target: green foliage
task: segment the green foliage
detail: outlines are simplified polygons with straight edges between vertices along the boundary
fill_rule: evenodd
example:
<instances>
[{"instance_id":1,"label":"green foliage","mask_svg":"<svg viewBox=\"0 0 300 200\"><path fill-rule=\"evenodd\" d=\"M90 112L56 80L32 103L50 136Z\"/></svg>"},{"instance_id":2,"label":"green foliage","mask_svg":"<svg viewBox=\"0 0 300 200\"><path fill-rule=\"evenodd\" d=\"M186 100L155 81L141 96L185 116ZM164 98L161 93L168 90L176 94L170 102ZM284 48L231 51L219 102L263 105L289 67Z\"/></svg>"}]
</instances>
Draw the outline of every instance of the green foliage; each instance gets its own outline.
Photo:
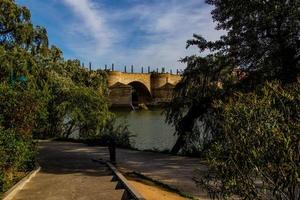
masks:
<instances>
[{"instance_id":1,"label":"green foliage","mask_svg":"<svg viewBox=\"0 0 300 200\"><path fill-rule=\"evenodd\" d=\"M277 0L273 1L255 0L244 1L236 0L205 0L214 7L212 14L213 19L217 22L217 29L225 30L227 33L219 41L206 43L202 48L208 48L212 50L220 50L230 58L235 66L240 66L249 70L254 74L250 79L260 82L264 79L279 79L285 82L295 81L299 72L299 65L300 31L300 4L299 0L293 0L285 1Z\"/></svg>"},{"instance_id":2,"label":"green foliage","mask_svg":"<svg viewBox=\"0 0 300 200\"><path fill-rule=\"evenodd\" d=\"M300 12L299 10L300 4L299 0L283 1L247 1L247 2L236 0L207 0L206 2L214 6L212 14L213 19L217 22L217 29L225 30L225 34L217 41L207 41L202 36L195 34L193 39L187 41L187 47L193 46L197 46L200 52L207 52L208 56L189 56L182 60L187 66L182 79L175 91L173 100L167 110L167 121L174 124L179 138L172 150L173 153L177 153L183 146L195 127L195 122L198 120L203 121L207 115L214 112L214 108L211 106L214 99L224 99L231 95L235 91L247 91L255 89L257 85L263 84L267 80L281 80L283 84L296 81L300 67L299 62L300 56ZM219 81L223 83L223 87L219 89L212 88ZM231 78L238 70L243 76L237 76L238 81ZM215 127L206 124L211 130Z\"/></svg>"},{"instance_id":3,"label":"green foliage","mask_svg":"<svg viewBox=\"0 0 300 200\"><path fill-rule=\"evenodd\" d=\"M0 11L1 15L0 20L0 45L8 49L12 49L16 47L20 47L29 50L33 53L39 52L41 48L48 46L48 40L45 28L39 27L34 27L30 21L31 15L29 10L25 7L21 7L17 5L14 0L0 0Z\"/></svg>"},{"instance_id":4,"label":"green foliage","mask_svg":"<svg viewBox=\"0 0 300 200\"><path fill-rule=\"evenodd\" d=\"M113 118L110 122L111 123L108 123L103 132L100 136L100 142L102 145L115 146L123 148L131 148L130 138L135 136L129 131L129 130L127 125L122 123L123 124L116 124L116 122Z\"/></svg>"},{"instance_id":5,"label":"green foliage","mask_svg":"<svg viewBox=\"0 0 300 200\"><path fill-rule=\"evenodd\" d=\"M173 98L166 109L167 122L174 124L176 128L176 133L180 136L173 148L171 153L176 153L186 145L187 145L187 141L191 141L198 135L195 135L195 129L199 129L197 122L201 124L204 134L214 127L207 123L201 123L202 122L206 121L208 114L214 110L213 101L224 97L230 85L234 84L238 79L231 74L233 67L227 62L225 57L219 54L211 55L204 58L196 56L192 56L184 58L182 61L187 63L187 67L184 72L181 81L176 86L174 91ZM206 138L207 134L200 137ZM204 147L202 143L200 150Z\"/></svg>"},{"instance_id":6,"label":"green foliage","mask_svg":"<svg viewBox=\"0 0 300 200\"><path fill-rule=\"evenodd\" d=\"M104 131L113 116L108 109L108 102L106 97L108 93L106 73L101 71L89 71L81 66L79 60L64 60L61 50L55 46L49 47L48 42L47 32L44 28L32 25L30 12L27 8L18 6L14 0L0 0L0 158L0 193L7 189L10 185L14 183L14 177L21 171L26 171L32 169L34 164L35 147L33 143L33 135L36 137L67 137L78 128L80 138L97 138Z\"/></svg>"},{"instance_id":7,"label":"green foliage","mask_svg":"<svg viewBox=\"0 0 300 200\"><path fill-rule=\"evenodd\" d=\"M204 185L214 195L224 198L229 197L234 194L246 199L285 199L294 200L300 198L299 190L300 186L299 176L300 170L300 151L299 147L300 137L300 87L299 83L283 86L276 82L265 83L263 88L248 94L238 93L227 102L219 102L215 104L218 109L216 116L218 123L219 129L222 133L222 138L214 143L208 154L211 168L206 177L199 180L201 185Z\"/></svg>"},{"instance_id":8,"label":"green foliage","mask_svg":"<svg viewBox=\"0 0 300 200\"><path fill-rule=\"evenodd\" d=\"M247 1L231 0L205 0L213 6L212 16L217 24L217 29L224 30L224 34L218 41L208 41L199 35L194 34L194 39L187 41L187 47L197 46L201 52L205 52L208 56L189 56L181 61L188 64L181 81L175 89L174 97L167 110L167 121L175 125L179 137L171 152L176 153L180 150L194 153L198 151L203 158L209 158L211 169L206 177L199 178L198 182L218 198L230 198L234 193L245 199L299 199L299 137L299 85L296 81L299 76L300 65L299 61L300 57L300 0L280 1L259 1L251 0ZM277 81L281 83L274 82L264 83L268 81ZM264 85L264 89L256 89Z\"/></svg>"},{"instance_id":9,"label":"green foliage","mask_svg":"<svg viewBox=\"0 0 300 200\"><path fill-rule=\"evenodd\" d=\"M54 137L64 137L68 138L75 130L79 131L79 136L83 138L94 137L105 127L111 117L108 107L107 95L106 74L99 71L89 71L83 68L81 68L79 62L75 61L68 61L57 65L54 65L44 73L44 78L50 95L49 102L47 106L47 113L48 118L43 122L39 128L39 135Z\"/></svg>"},{"instance_id":10,"label":"green foliage","mask_svg":"<svg viewBox=\"0 0 300 200\"><path fill-rule=\"evenodd\" d=\"M4 192L12 186L15 182L17 172L22 172L32 170L35 165L34 161L35 155L35 145L32 140L27 138L25 139L20 135L16 133L9 129L7 131L0 127L0 158L1 156L0 163L0 193Z\"/></svg>"}]
</instances>

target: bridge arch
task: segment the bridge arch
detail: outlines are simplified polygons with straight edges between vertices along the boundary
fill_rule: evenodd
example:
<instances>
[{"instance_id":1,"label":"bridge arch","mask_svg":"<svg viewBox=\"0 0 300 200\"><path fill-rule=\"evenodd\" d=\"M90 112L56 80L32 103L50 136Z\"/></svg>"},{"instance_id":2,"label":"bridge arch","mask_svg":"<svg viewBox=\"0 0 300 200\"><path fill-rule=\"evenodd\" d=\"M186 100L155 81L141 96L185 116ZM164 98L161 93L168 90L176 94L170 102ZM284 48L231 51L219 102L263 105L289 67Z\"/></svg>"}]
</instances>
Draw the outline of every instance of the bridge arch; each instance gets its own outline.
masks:
<instances>
[{"instance_id":1,"label":"bridge arch","mask_svg":"<svg viewBox=\"0 0 300 200\"><path fill-rule=\"evenodd\" d=\"M140 82L146 86L149 91L151 91L151 75L149 74L128 73L124 73L116 71L112 71L108 72L108 85L111 86L118 82L128 85L129 85L129 83L136 81Z\"/></svg>"},{"instance_id":2,"label":"bridge arch","mask_svg":"<svg viewBox=\"0 0 300 200\"><path fill-rule=\"evenodd\" d=\"M133 105L137 105L142 103L147 104L152 101L152 96L150 91L149 90L146 85L139 81L133 81L127 84L132 87L132 103Z\"/></svg>"},{"instance_id":3,"label":"bridge arch","mask_svg":"<svg viewBox=\"0 0 300 200\"><path fill-rule=\"evenodd\" d=\"M165 73L129 73L125 73L118 71L107 71L107 82L110 90L109 93L109 98L112 105L123 106L127 106L132 104L138 104L143 103L147 105L151 104L151 105L165 102L169 102L171 98L169 94L173 90L169 85L175 85L181 80L181 76Z\"/></svg>"}]
</instances>

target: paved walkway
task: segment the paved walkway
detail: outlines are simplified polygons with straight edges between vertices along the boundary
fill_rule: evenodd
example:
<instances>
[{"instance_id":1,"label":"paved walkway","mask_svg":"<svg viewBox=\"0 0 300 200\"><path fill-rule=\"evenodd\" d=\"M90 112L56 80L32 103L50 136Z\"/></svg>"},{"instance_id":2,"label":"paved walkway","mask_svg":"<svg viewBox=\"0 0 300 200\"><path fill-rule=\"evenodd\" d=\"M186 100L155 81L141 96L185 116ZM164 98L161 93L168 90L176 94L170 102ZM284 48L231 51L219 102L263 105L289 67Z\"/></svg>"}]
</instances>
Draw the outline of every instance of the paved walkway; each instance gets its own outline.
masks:
<instances>
[{"instance_id":1,"label":"paved walkway","mask_svg":"<svg viewBox=\"0 0 300 200\"><path fill-rule=\"evenodd\" d=\"M39 162L42 167L42 171L33 178L18 195L16 199L34 200L39 199L47 200L92 199L110 200L121 199L123 190L115 190L116 183L111 181L111 174L106 166L93 162L92 159L108 159L109 154L106 147L90 147L83 144L63 142L48 142L44 141L40 143ZM205 170L205 166L201 165L199 159L178 156L174 156L158 153L144 152L122 149L117 149L117 159L118 167L130 171L135 171L162 182L200 199L208 199L207 195L197 187L194 181L192 180L195 175L195 168Z\"/></svg>"},{"instance_id":2,"label":"paved walkway","mask_svg":"<svg viewBox=\"0 0 300 200\"><path fill-rule=\"evenodd\" d=\"M202 166L200 159L196 158L185 157L179 156L174 156L166 154L158 153L136 151L124 149L117 149L117 166L122 169L126 171L135 171L159 181L169 185L195 197L201 199L209 199L206 193L202 190L198 188L193 180L196 174L196 169L202 171L208 170L203 164ZM94 147L97 151L97 157L104 159L108 159L107 148L103 147Z\"/></svg>"},{"instance_id":3,"label":"paved walkway","mask_svg":"<svg viewBox=\"0 0 300 200\"><path fill-rule=\"evenodd\" d=\"M40 153L38 159L42 169L17 195L14 199L19 200L89 200L122 200L123 190L115 190L116 182L111 182L112 177L111 173L107 167L98 163L92 161L94 149L81 144L56 142L40 142Z\"/></svg>"}]
</instances>

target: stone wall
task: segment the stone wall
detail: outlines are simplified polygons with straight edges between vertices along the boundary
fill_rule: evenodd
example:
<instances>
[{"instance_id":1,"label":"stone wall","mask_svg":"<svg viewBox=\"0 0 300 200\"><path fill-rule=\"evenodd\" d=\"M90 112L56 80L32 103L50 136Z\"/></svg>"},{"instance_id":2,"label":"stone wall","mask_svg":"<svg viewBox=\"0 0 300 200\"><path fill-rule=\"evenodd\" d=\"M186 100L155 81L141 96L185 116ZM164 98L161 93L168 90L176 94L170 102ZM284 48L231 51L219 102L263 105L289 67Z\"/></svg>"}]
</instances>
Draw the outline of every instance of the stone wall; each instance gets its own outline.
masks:
<instances>
[{"instance_id":1,"label":"stone wall","mask_svg":"<svg viewBox=\"0 0 300 200\"><path fill-rule=\"evenodd\" d=\"M172 98L172 96L174 89L175 85L174 85L170 83L166 83L165 85L159 88L153 89L153 96L155 96L154 101L153 99L153 103L160 104L158 103L163 103L170 102Z\"/></svg>"},{"instance_id":2,"label":"stone wall","mask_svg":"<svg viewBox=\"0 0 300 200\"><path fill-rule=\"evenodd\" d=\"M131 105L132 101L132 87L128 85L120 83L117 83L109 87L109 96L110 102L112 105L113 106L126 106Z\"/></svg>"},{"instance_id":3,"label":"stone wall","mask_svg":"<svg viewBox=\"0 0 300 200\"><path fill-rule=\"evenodd\" d=\"M110 72L112 71L108 72L108 85L111 86L118 82L125 84L128 84L132 82L140 82L144 84L150 92L151 90L151 85L150 78L150 74L134 73L125 73L116 71Z\"/></svg>"},{"instance_id":4,"label":"stone wall","mask_svg":"<svg viewBox=\"0 0 300 200\"><path fill-rule=\"evenodd\" d=\"M137 82L144 85L145 90L149 90L140 93L141 95L139 99L148 103L153 104L161 102L169 102L171 99L173 90L177 83L181 80L181 76L165 73L155 73L151 74L145 73L126 73L115 71L109 71L108 74L108 84L110 88L110 100L112 104L126 105L126 104L130 105L132 102L132 92L141 88L134 88ZM146 92L150 94L150 98L152 102L149 102L149 97L145 96Z\"/></svg>"}]
</instances>

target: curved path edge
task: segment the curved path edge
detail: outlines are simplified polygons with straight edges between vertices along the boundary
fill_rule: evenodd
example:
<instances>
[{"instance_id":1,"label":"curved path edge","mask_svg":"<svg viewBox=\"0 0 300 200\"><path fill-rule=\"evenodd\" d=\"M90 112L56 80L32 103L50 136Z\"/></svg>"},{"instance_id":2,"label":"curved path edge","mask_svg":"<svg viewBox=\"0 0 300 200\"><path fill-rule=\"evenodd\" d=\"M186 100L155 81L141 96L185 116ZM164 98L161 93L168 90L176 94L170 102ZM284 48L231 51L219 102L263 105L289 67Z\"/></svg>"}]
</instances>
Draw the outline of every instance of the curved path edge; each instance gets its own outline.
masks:
<instances>
[{"instance_id":1,"label":"curved path edge","mask_svg":"<svg viewBox=\"0 0 300 200\"><path fill-rule=\"evenodd\" d=\"M41 167L37 164L36 163L36 168L29 173L28 175L23 178L10 189L6 192L4 194L2 198L4 199L2 200L12 200L19 191L23 189L26 184L41 170Z\"/></svg>"}]
</instances>

